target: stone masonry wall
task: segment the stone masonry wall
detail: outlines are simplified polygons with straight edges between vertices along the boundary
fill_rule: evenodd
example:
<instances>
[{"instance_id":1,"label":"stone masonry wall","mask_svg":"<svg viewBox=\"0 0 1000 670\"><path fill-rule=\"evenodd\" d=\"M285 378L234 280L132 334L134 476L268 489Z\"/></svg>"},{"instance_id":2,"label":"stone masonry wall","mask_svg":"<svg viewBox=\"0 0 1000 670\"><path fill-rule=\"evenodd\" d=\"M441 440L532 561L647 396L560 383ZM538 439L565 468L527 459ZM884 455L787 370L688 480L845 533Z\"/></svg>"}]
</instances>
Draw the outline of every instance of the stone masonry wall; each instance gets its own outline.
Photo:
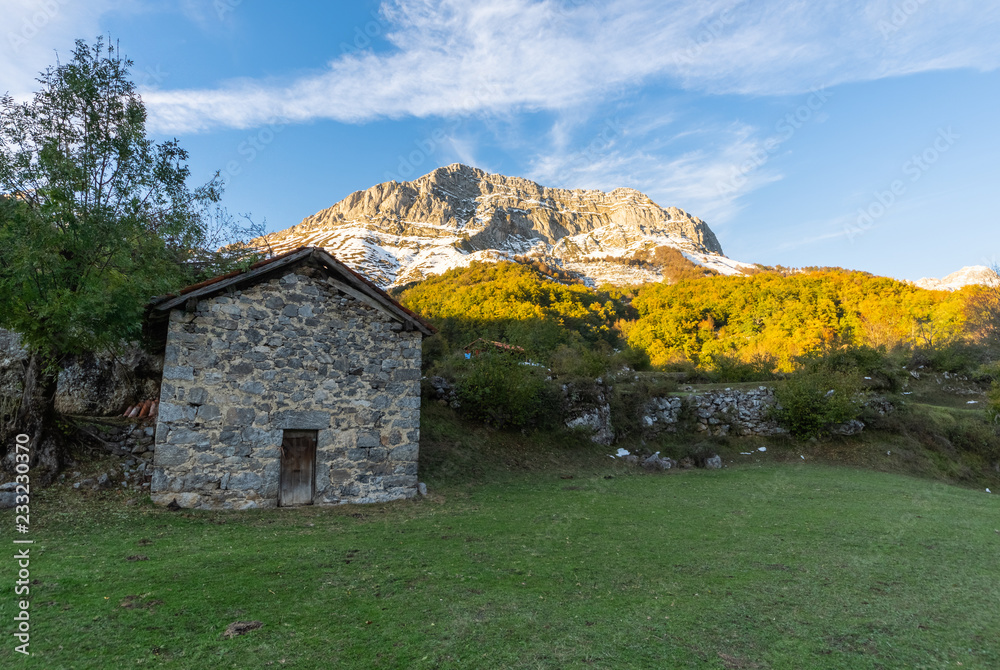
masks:
<instances>
[{"instance_id":1,"label":"stone masonry wall","mask_svg":"<svg viewBox=\"0 0 1000 670\"><path fill-rule=\"evenodd\" d=\"M273 280L199 302L194 312L175 309L170 316L157 428L151 495L156 503L166 504L175 499L183 507L214 508L270 507L277 505L282 429L318 430L315 504L375 502L411 497L416 494L420 395L421 333L403 330L403 325L380 309L338 291L320 270L302 265Z\"/></svg>"},{"instance_id":2,"label":"stone masonry wall","mask_svg":"<svg viewBox=\"0 0 1000 670\"><path fill-rule=\"evenodd\" d=\"M692 394L684 398L678 397L653 398L646 406L643 421L648 430L653 433L676 431L683 405L686 404L694 419L693 430L714 435L757 435L768 436L788 433L785 429L769 418L769 410L776 402L773 389L761 385L758 389L710 391Z\"/></svg>"}]
</instances>

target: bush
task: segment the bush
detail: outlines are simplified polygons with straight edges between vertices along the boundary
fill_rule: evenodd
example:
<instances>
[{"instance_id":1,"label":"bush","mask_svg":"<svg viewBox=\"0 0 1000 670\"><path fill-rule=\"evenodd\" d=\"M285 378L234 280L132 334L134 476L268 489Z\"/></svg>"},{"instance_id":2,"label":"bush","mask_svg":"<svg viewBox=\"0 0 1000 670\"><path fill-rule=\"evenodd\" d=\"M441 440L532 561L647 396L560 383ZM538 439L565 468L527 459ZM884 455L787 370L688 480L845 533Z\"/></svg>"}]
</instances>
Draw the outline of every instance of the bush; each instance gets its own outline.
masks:
<instances>
[{"instance_id":1,"label":"bush","mask_svg":"<svg viewBox=\"0 0 1000 670\"><path fill-rule=\"evenodd\" d=\"M772 411L773 418L795 436L806 438L816 436L826 431L831 424L843 423L858 418L863 410L857 397L861 385L856 376L822 371L799 371L775 388L775 393L778 404Z\"/></svg>"},{"instance_id":2,"label":"bush","mask_svg":"<svg viewBox=\"0 0 1000 670\"><path fill-rule=\"evenodd\" d=\"M497 428L509 427L518 428L541 425L552 422L557 416L560 400L558 389L544 379L544 370L522 363L512 356L499 352L486 352L468 361L467 370L458 380L457 393L462 413Z\"/></svg>"},{"instance_id":3,"label":"bush","mask_svg":"<svg viewBox=\"0 0 1000 670\"><path fill-rule=\"evenodd\" d=\"M604 374L610 368L612 351L610 346L603 342L592 346L580 344L574 346L564 345L560 346L550 357L550 367L553 374L559 377L567 376L572 377L586 377L595 378Z\"/></svg>"},{"instance_id":4,"label":"bush","mask_svg":"<svg viewBox=\"0 0 1000 670\"><path fill-rule=\"evenodd\" d=\"M769 354L756 353L747 360L743 360L735 356L721 354L713 355L710 360L710 377L713 381L722 383L727 382L748 382L769 381L775 379L778 362L777 358Z\"/></svg>"},{"instance_id":5,"label":"bush","mask_svg":"<svg viewBox=\"0 0 1000 670\"><path fill-rule=\"evenodd\" d=\"M829 373L865 379L867 383L862 385L866 388L897 393L902 389L906 374L901 365L894 357L879 349L863 345L846 347L800 358L799 362L805 370L814 373Z\"/></svg>"},{"instance_id":6,"label":"bush","mask_svg":"<svg viewBox=\"0 0 1000 670\"><path fill-rule=\"evenodd\" d=\"M946 428L945 435L952 444L962 451L979 455L991 463L1000 458L1000 440L994 427L984 422L981 418L977 417L973 419L966 419L957 421L952 425Z\"/></svg>"},{"instance_id":7,"label":"bush","mask_svg":"<svg viewBox=\"0 0 1000 670\"><path fill-rule=\"evenodd\" d=\"M1000 379L993 382L990 392L988 393L987 408L988 416L994 425L1000 427Z\"/></svg>"},{"instance_id":8,"label":"bush","mask_svg":"<svg viewBox=\"0 0 1000 670\"><path fill-rule=\"evenodd\" d=\"M677 381L662 374L647 373L632 381L620 381L615 384L609 398L611 421L616 436L620 439L639 434L642 429L642 417L646 405L653 397L664 397L677 390Z\"/></svg>"},{"instance_id":9,"label":"bush","mask_svg":"<svg viewBox=\"0 0 1000 670\"><path fill-rule=\"evenodd\" d=\"M936 371L963 374L972 374L989 359L989 351L983 346L966 342L953 342L935 347L923 347L914 349L908 368L913 369L921 366Z\"/></svg>"}]
</instances>

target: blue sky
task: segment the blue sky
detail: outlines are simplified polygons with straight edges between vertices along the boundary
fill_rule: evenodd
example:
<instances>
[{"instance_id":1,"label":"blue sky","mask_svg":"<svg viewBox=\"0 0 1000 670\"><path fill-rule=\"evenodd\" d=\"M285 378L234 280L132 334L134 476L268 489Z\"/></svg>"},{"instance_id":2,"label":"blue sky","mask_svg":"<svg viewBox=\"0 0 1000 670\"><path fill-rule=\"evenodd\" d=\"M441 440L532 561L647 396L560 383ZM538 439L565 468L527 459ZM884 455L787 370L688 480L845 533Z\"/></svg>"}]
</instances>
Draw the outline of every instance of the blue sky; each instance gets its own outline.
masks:
<instances>
[{"instance_id":1,"label":"blue sky","mask_svg":"<svg viewBox=\"0 0 1000 670\"><path fill-rule=\"evenodd\" d=\"M191 167L199 182L221 169L228 183L224 203L277 231L359 190L389 179L408 180L453 161L532 179L546 186L611 189L624 185L642 190L663 206L678 206L706 220L732 259L790 266L837 265L907 279L947 274L965 265L996 263L1000 254L1000 125L1000 0L883 0L874 2L593 0L467 2L462 0L413 0L267 3L249 0L0 0L0 90L22 97L32 92L36 73L70 51L74 39L111 35L132 60L156 138L178 137L191 154Z\"/></svg>"}]
</instances>

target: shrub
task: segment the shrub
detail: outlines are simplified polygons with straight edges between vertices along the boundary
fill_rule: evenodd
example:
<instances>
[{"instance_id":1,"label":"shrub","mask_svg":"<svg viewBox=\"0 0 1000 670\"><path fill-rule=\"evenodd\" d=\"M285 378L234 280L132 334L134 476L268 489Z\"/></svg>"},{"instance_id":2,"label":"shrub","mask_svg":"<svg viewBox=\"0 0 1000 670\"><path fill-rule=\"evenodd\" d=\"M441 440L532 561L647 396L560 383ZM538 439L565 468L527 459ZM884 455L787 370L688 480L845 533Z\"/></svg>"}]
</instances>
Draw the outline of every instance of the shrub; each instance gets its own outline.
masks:
<instances>
[{"instance_id":1,"label":"shrub","mask_svg":"<svg viewBox=\"0 0 1000 670\"><path fill-rule=\"evenodd\" d=\"M934 347L923 347L914 349L911 359L907 366L911 369L923 366L935 371L964 374L972 374L988 359L989 353L985 347L977 344L957 341Z\"/></svg>"},{"instance_id":2,"label":"shrub","mask_svg":"<svg viewBox=\"0 0 1000 670\"><path fill-rule=\"evenodd\" d=\"M677 381L662 374L642 374L632 381L620 381L614 385L609 399L611 420L616 436L620 439L639 434L642 429L642 418L645 407L652 398L665 396L677 390Z\"/></svg>"},{"instance_id":3,"label":"shrub","mask_svg":"<svg viewBox=\"0 0 1000 670\"><path fill-rule=\"evenodd\" d=\"M814 437L826 431L831 424L843 423L859 417L863 408L857 398L860 385L856 376L822 371L799 371L777 387L775 392L778 403L772 411L773 418L797 437Z\"/></svg>"},{"instance_id":4,"label":"shrub","mask_svg":"<svg viewBox=\"0 0 1000 670\"><path fill-rule=\"evenodd\" d=\"M608 344L602 342L597 345L588 345L578 344L574 346L562 345L550 356L550 365L552 373L557 376L584 377L596 378L605 373L610 367L612 350Z\"/></svg>"},{"instance_id":5,"label":"shrub","mask_svg":"<svg viewBox=\"0 0 1000 670\"><path fill-rule=\"evenodd\" d=\"M457 394L462 413L498 428L506 427L519 428L542 425L555 419L560 405L558 391L554 385L546 382L543 370L523 363L508 354L497 352L486 352L468 361L467 371L458 381Z\"/></svg>"},{"instance_id":6,"label":"shrub","mask_svg":"<svg viewBox=\"0 0 1000 670\"><path fill-rule=\"evenodd\" d=\"M867 378L864 387L895 393L901 391L906 374L899 362L894 357L879 349L863 345L846 347L800 358L799 362L805 370L815 373L819 372Z\"/></svg>"},{"instance_id":7,"label":"shrub","mask_svg":"<svg viewBox=\"0 0 1000 670\"><path fill-rule=\"evenodd\" d=\"M717 382L746 382L769 381L774 379L778 364L777 358L769 354L754 353L748 360L743 360L735 356L720 354L712 355L710 361L710 378Z\"/></svg>"},{"instance_id":8,"label":"shrub","mask_svg":"<svg viewBox=\"0 0 1000 670\"><path fill-rule=\"evenodd\" d=\"M945 429L945 436L954 446L963 451L980 455L988 461L993 462L1000 457L1000 440L994 427L985 422L978 416L974 418L967 418L957 421Z\"/></svg>"},{"instance_id":9,"label":"shrub","mask_svg":"<svg viewBox=\"0 0 1000 670\"><path fill-rule=\"evenodd\" d=\"M988 416L995 426L1000 427L1000 379L993 382L990 392L988 393L987 408Z\"/></svg>"}]
</instances>

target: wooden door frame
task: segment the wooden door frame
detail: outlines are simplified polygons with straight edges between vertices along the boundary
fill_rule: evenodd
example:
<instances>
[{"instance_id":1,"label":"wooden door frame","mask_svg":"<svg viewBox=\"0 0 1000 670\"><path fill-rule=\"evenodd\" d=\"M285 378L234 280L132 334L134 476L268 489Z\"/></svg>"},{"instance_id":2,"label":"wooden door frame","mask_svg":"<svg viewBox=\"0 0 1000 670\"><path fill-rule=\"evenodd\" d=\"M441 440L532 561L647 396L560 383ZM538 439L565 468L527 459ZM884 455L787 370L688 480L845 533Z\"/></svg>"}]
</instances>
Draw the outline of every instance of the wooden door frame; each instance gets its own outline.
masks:
<instances>
[{"instance_id":1,"label":"wooden door frame","mask_svg":"<svg viewBox=\"0 0 1000 670\"><path fill-rule=\"evenodd\" d=\"M318 445L318 431L306 429L284 429L282 433L282 443L279 449L279 475L277 503L278 507L292 507L313 504L316 491L316 472ZM309 498L308 502L288 505L284 504L282 500L285 480L285 465L286 461L285 440L290 437L306 437L312 437L312 456Z\"/></svg>"}]
</instances>

